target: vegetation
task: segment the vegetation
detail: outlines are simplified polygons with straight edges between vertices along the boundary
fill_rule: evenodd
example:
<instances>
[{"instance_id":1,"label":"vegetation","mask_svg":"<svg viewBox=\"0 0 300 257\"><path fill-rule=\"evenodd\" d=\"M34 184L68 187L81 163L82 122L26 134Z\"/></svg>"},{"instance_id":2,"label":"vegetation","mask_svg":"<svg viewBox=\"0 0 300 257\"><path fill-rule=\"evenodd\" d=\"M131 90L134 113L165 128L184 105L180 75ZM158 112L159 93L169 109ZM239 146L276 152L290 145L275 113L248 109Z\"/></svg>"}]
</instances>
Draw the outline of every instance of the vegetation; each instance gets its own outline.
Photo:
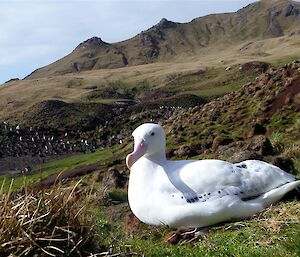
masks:
<instances>
[{"instance_id":1,"label":"vegetation","mask_svg":"<svg viewBox=\"0 0 300 257\"><path fill-rule=\"evenodd\" d=\"M73 186L67 187L55 187L48 191L35 193L26 192L22 195L1 194L1 202L2 208L0 214L1 220L0 233L0 253L6 256L13 254L20 256L31 256L35 254L47 256L94 256L90 253L100 253L107 256L202 256L299 256L300 246L299 236L300 230L299 201L284 202L270 208L250 220L228 223L210 228L209 232L202 234L196 238L186 238L180 241L178 245L173 245L164 241L169 237L173 230L166 228L159 228L143 225L136 231L131 231L123 219L116 221L112 221L111 213L104 214L99 207L93 205L93 194L86 194L87 190L82 191L83 187L79 182ZM89 206L87 210L85 206Z\"/></svg>"},{"instance_id":2,"label":"vegetation","mask_svg":"<svg viewBox=\"0 0 300 257\"><path fill-rule=\"evenodd\" d=\"M208 98L212 98L226 94L234 91L239 89L242 85L252 80L260 73L252 69L245 71L241 71L240 68L242 66L235 65L229 69L231 70L227 70L222 67L211 67L204 70L196 73L184 74L177 74L174 78L173 76L169 78L169 82L167 82L165 86L166 90L169 90L175 92L183 92L187 94L193 94L204 97Z\"/></svg>"},{"instance_id":3,"label":"vegetation","mask_svg":"<svg viewBox=\"0 0 300 257\"><path fill-rule=\"evenodd\" d=\"M81 166L85 166L91 164L99 163L99 167L101 162L103 163L108 161L112 159L113 155L113 149L109 148L104 149L100 149L93 153L81 154L69 157L64 159L53 161L36 166L33 170L31 174L26 174L14 176L15 175L6 175L0 176L0 183L2 183L4 191L6 191L11 187L11 191L17 191L23 188L25 178L27 186L30 186L41 181L54 174L62 173L63 172L74 169Z\"/></svg>"},{"instance_id":4,"label":"vegetation","mask_svg":"<svg viewBox=\"0 0 300 257\"><path fill-rule=\"evenodd\" d=\"M119 189L115 189L115 190L108 192L106 196L107 201L111 202L115 204L123 203L128 201L127 192L126 192L123 190Z\"/></svg>"},{"instance_id":5,"label":"vegetation","mask_svg":"<svg viewBox=\"0 0 300 257\"><path fill-rule=\"evenodd\" d=\"M174 231L168 228L160 227L160 228L142 225L137 229L131 231L132 228L124 220L110 221L110 213L106 216L96 207L92 213L98 222L95 229L101 234L105 234L105 243L106 247L114 246L112 254L118 254L142 256L228 256L299 256L300 244L299 236L300 234L300 220L299 209L300 205L298 201L291 201L278 204L269 208L262 213L249 220L244 221L232 222L212 227L208 232L201 234L197 238L189 237L180 240L178 244L173 245L165 241Z\"/></svg>"},{"instance_id":6,"label":"vegetation","mask_svg":"<svg viewBox=\"0 0 300 257\"><path fill-rule=\"evenodd\" d=\"M225 44L215 37L221 33L209 33L211 38L207 41L206 27L198 30L204 20L218 30L214 24L231 24L225 20L231 15L209 16L192 21L195 27L191 29L180 27L179 34L171 28L164 32L164 42L160 49L161 56L168 56L167 48L173 50L177 59L163 59L159 62L144 48L131 52L130 45L139 45L138 37L132 39L116 45L128 50L130 54L138 54L137 58L131 58L133 62L144 63L144 56L151 64L132 67L115 48L94 38L83 43L85 48L80 45L67 57L49 66L44 67L25 80L11 82L0 89L0 118L12 121L34 122L41 126L47 124L51 127L69 126L81 130L77 125L84 124L86 130L93 130L101 123L108 139L117 134L128 135L138 122L167 120L166 124L168 136L167 149L172 159L180 158L175 153L182 146L194 150L189 158L229 158L239 150L246 149L251 138L258 135L268 137L274 150L273 156L259 156L263 158L291 160L296 169L296 175L300 177L300 115L297 103L292 98L284 99L282 92L292 75L299 78L299 67L294 67L296 63L286 64L299 55L298 36L281 36L271 35L263 31L269 20L266 9L255 9L260 6L255 4L250 8L245 8L239 12L241 23L248 23L238 32L225 28L224 33L238 33L227 35ZM0 177L0 256L196 256L233 256L237 257L252 256L300 256L300 202L294 195L287 196L286 201L270 207L251 219L216 225L197 237L180 237L174 245L165 241L175 232L171 228L146 226L137 221L129 210L126 186L128 174L124 164L124 157L132 148L132 144L124 140L120 145L117 137L113 146L90 153L77 155L36 166L29 173L15 176L6 175ZM84 168L90 165L97 167L93 173L82 177L80 183L73 179L40 191L35 190L33 185L53 175ZM101 45L99 67L91 67L86 63L81 50ZM290 65L288 72L277 71L265 74L253 64L253 60L265 61L261 67ZM139 36L147 34L150 39L156 39L157 29L152 28ZM114 186L119 174L125 180L122 187ZM283 97L284 105L272 106L279 96ZM187 48L194 58L180 54ZM168 38L173 42L179 42L179 52L175 44L168 46ZM275 1L282 9L287 1ZM224 48L229 37L232 41L231 47ZM224 152L231 147L233 151L226 156ZM115 63L118 68L109 66L112 59ZM50 76L60 70L60 75ZM165 112L158 111L160 107L165 108ZM129 104L120 105L120 100ZM263 39L257 40L262 33ZM209 47L209 42L216 44Z\"/></svg>"},{"instance_id":7,"label":"vegetation","mask_svg":"<svg viewBox=\"0 0 300 257\"><path fill-rule=\"evenodd\" d=\"M118 220L113 220L112 213L103 211L106 207L96 206L94 200L97 194L97 190L89 190L90 186L86 185L84 181L74 184L67 187L57 186L47 191L35 192L30 192L25 189L24 194L3 193L3 188L0 193L1 208L0 215L1 220L0 231L0 253L4 256L11 254L19 256L32 256L36 254L46 256L92 256L96 253L109 256L233 256L299 256L300 250L300 205L298 201L284 202L269 208L252 219L245 221L231 222L210 228L208 232L195 237L188 237L179 241L178 245L173 245L164 241L174 232L169 228L140 225L138 230L131 230L130 224L126 223L124 216ZM117 190L109 195L114 199L119 198L121 192ZM95 184L91 187L95 189Z\"/></svg>"},{"instance_id":8,"label":"vegetation","mask_svg":"<svg viewBox=\"0 0 300 257\"><path fill-rule=\"evenodd\" d=\"M86 255L94 248L93 241L95 235L94 231L94 227L89 216L83 212L83 207L78 202L78 183L71 187L64 187L58 186L46 191L41 191L36 193L28 191L24 187L24 193L20 194L4 193L2 187L0 193L0 202L1 206L0 213L0 256L7 256L79 256Z\"/></svg>"}]
</instances>

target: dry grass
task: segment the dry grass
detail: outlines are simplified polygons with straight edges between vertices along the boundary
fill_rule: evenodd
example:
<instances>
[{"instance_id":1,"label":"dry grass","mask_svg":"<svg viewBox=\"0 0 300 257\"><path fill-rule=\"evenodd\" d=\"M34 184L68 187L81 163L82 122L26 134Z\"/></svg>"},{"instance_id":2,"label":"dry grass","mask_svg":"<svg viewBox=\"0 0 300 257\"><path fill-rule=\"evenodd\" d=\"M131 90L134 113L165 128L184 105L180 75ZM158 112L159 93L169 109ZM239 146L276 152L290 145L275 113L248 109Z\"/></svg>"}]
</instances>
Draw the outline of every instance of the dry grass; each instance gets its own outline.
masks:
<instances>
[{"instance_id":1,"label":"dry grass","mask_svg":"<svg viewBox=\"0 0 300 257\"><path fill-rule=\"evenodd\" d=\"M296 144L294 144L285 149L284 154L286 156L290 158L300 159L300 143Z\"/></svg>"},{"instance_id":2,"label":"dry grass","mask_svg":"<svg viewBox=\"0 0 300 257\"><path fill-rule=\"evenodd\" d=\"M48 191L43 191L36 193L26 191L15 195L10 192L4 194L2 186L0 193L0 256L7 256L11 253L14 256L84 256L83 253L91 249L91 242L94 235L90 219L87 215L83 213L83 206L79 207L77 203L79 191L77 182L76 186L64 188L59 186Z\"/></svg>"},{"instance_id":3,"label":"dry grass","mask_svg":"<svg viewBox=\"0 0 300 257\"><path fill-rule=\"evenodd\" d=\"M292 204L282 203L278 204L276 207L272 206L267 209L259 215L256 219L256 220L260 225L261 229L264 229L274 234L277 234L287 227L295 224L299 224L300 206L300 202L296 201L294 201L290 203Z\"/></svg>"},{"instance_id":4,"label":"dry grass","mask_svg":"<svg viewBox=\"0 0 300 257\"><path fill-rule=\"evenodd\" d=\"M58 99L69 102L81 101L85 96L95 88L101 88L107 86L110 82L121 81L131 86L137 86L144 81L148 81L152 88L159 88L163 89L168 86L168 78L174 76L174 74L188 74L202 70L208 67L225 67L252 61L264 61L276 63L284 59L289 60L300 55L299 46L299 36L273 38L252 42L248 42L238 45L224 46L217 48L207 48L202 52L191 57L179 56L171 62L164 62L113 69L106 69L89 71L73 74L16 81L0 86L0 119L15 119L17 115L22 116L24 112L34 104L49 99ZM265 55L258 55L256 51L268 53ZM196 91L202 88L195 88ZM243 47L246 43L247 47Z\"/></svg>"}]
</instances>

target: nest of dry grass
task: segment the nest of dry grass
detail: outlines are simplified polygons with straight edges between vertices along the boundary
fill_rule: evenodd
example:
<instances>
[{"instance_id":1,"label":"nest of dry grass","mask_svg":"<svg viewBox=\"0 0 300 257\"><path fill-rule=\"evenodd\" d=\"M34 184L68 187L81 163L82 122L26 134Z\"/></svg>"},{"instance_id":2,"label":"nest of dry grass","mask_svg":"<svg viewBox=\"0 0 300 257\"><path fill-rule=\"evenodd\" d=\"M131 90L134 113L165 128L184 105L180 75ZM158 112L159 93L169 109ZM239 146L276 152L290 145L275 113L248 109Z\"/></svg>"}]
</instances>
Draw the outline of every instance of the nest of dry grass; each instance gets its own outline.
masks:
<instances>
[{"instance_id":1,"label":"nest of dry grass","mask_svg":"<svg viewBox=\"0 0 300 257\"><path fill-rule=\"evenodd\" d=\"M94 235L92 223L89 217L83 211L83 206L78 206L79 191L77 182L76 186L64 188L59 186L47 191L42 191L35 193L26 191L18 194L4 193L2 187L0 191L0 256L7 256L11 254L11 256L87 256L87 252L91 249Z\"/></svg>"}]
</instances>

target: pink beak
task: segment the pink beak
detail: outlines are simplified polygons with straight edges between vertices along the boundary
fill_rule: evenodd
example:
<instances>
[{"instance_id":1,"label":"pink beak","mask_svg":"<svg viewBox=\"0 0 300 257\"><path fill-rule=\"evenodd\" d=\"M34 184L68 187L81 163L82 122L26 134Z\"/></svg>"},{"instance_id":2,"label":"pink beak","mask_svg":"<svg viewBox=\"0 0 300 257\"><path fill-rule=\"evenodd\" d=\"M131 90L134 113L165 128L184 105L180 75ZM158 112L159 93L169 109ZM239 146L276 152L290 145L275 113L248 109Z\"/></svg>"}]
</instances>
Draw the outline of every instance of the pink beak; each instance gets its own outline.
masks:
<instances>
[{"instance_id":1,"label":"pink beak","mask_svg":"<svg viewBox=\"0 0 300 257\"><path fill-rule=\"evenodd\" d=\"M134 150L131 154L127 155L126 160L126 164L129 169L130 170L133 164L140 158L144 155L147 149L147 144L146 146L145 140L142 139L135 145Z\"/></svg>"}]
</instances>

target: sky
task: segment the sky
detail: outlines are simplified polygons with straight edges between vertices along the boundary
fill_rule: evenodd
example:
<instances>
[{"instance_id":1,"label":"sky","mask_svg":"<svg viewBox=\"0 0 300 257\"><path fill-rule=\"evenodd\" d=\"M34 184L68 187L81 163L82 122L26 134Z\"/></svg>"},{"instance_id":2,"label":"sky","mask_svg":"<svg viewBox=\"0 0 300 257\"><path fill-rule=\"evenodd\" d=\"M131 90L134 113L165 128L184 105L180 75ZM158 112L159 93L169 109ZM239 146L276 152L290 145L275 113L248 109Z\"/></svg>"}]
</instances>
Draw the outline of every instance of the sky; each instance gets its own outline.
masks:
<instances>
[{"instance_id":1,"label":"sky","mask_svg":"<svg viewBox=\"0 0 300 257\"><path fill-rule=\"evenodd\" d=\"M100 37L105 42L112 43L128 39L158 23L163 18L177 22L188 22L197 17L213 13L234 12L256 0L0 0L0 84L12 78L23 78L36 69L51 63L67 55L80 43L94 36Z\"/></svg>"}]
</instances>

